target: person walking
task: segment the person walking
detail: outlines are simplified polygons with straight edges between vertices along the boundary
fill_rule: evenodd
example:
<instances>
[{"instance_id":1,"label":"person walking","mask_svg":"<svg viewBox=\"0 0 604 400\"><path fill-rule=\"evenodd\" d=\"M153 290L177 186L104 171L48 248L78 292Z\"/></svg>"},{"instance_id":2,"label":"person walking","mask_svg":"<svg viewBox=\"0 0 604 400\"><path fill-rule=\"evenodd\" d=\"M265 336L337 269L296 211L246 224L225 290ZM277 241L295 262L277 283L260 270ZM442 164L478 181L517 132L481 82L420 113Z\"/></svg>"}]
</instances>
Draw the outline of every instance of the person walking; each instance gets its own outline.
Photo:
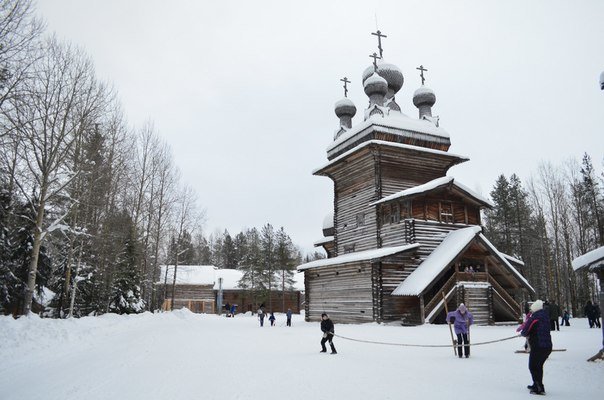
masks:
<instances>
[{"instance_id":1,"label":"person walking","mask_svg":"<svg viewBox=\"0 0 604 400\"><path fill-rule=\"evenodd\" d=\"M327 352L325 344L328 340L331 348L331 354L338 354L333 343L333 337L335 333L335 328L333 323L326 313L323 313L321 317L321 323L320 327L322 332L323 332L323 336L321 342L321 346L322 348L321 353Z\"/></svg>"},{"instance_id":2,"label":"person walking","mask_svg":"<svg viewBox=\"0 0 604 400\"><path fill-rule=\"evenodd\" d=\"M568 311L569 310L564 310L562 318L562 325L565 326L570 326L569 319L570 319L570 315Z\"/></svg>"},{"instance_id":3,"label":"person walking","mask_svg":"<svg viewBox=\"0 0 604 400\"><path fill-rule=\"evenodd\" d=\"M530 345L529 363L528 364L533 382L533 384L527 386L531 394L545 395L545 389L543 383L543 367L552 350L552 345L550 329L550 322L548 314L543 308L543 302L537 299L531 306L532 315L527 320L521 332L521 335L528 338Z\"/></svg>"},{"instance_id":4,"label":"person walking","mask_svg":"<svg viewBox=\"0 0 604 400\"><path fill-rule=\"evenodd\" d=\"M289 327L291 327L292 312L291 309L288 308L286 315L286 325Z\"/></svg>"},{"instance_id":5,"label":"person walking","mask_svg":"<svg viewBox=\"0 0 604 400\"><path fill-rule=\"evenodd\" d=\"M587 319L588 319L589 327L592 328L595 326L595 309L591 301L587 301L587 302L584 308L584 314Z\"/></svg>"},{"instance_id":6,"label":"person walking","mask_svg":"<svg viewBox=\"0 0 604 400\"><path fill-rule=\"evenodd\" d=\"M269 319L271 327L275 325L275 321L276 319L273 312L271 312Z\"/></svg>"},{"instance_id":7,"label":"person walking","mask_svg":"<svg viewBox=\"0 0 604 400\"><path fill-rule=\"evenodd\" d=\"M263 327L264 320L265 316L264 312L262 308L259 308L258 311L258 317L260 322L260 326Z\"/></svg>"},{"instance_id":8,"label":"person walking","mask_svg":"<svg viewBox=\"0 0 604 400\"><path fill-rule=\"evenodd\" d=\"M549 310L550 328L551 331L557 330L558 332L560 329L559 322L560 312L560 308L556 303L552 301L549 306Z\"/></svg>"},{"instance_id":9,"label":"person walking","mask_svg":"<svg viewBox=\"0 0 604 400\"><path fill-rule=\"evenodd\" d=\"M466 359L470 356L469 328L473 323L473 315L462 302L457 309L457 310L449 312L447 315L447 321L454 324L454 329L457 336L457 342L458 346L457 353L460 359L463 357L462 352L462 340L465 345L463 348Z\"/></svg>"}]
</instances>

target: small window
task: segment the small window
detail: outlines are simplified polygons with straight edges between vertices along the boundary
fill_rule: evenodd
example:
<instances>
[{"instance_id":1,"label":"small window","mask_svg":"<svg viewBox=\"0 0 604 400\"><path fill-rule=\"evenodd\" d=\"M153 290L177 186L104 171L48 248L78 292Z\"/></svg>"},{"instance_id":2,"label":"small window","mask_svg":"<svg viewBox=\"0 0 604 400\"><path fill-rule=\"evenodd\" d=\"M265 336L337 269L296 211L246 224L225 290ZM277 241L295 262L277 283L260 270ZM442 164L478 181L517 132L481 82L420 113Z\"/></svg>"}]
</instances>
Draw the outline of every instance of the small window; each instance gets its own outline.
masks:
<instances>
[{"instance_id":1,"label":"small window","mask_svg":"<svg viewBox=\"0 0 604 400\"><path fill-rule=\"evenodd\" d=\"M389 223L390 223L391 216L390 218L391 210L391 206L389 205L383 205L381 209L382 211L382 224L385 225Z\"/></svg>"},{"instance_id":2,"label":"small window","mask_svg":"<svg viewBox=\"0 0 604 400\"><path fill-rule=\"evenodd\" d=\"M405 201L401 203L400 204L400 218L401 220L412 217L411 216L411 205L410 201Z\"/></svg>"},{"instance_id":3,"label":"small window","mask_svg":"<svg viewBox=\"0 0 604 400\"><path fill-rule=\"evenodd\" d=\"M396 203L392 205L392 208L390 216L390 222L393 223L398 223L400 220L400 207L398 203Z\"/></svg>"},{"instance_id":4,"label":"small window","mask_svg":"<svg viewBox=\"0 0 604 400\"><path fill-rule=\"evenodd\" d=\"M363 212L361 212L356 215L356 219L357 227L365 225L365 213Z\"/></svg>"},{"instance_id":5,"label":"small window","mask_svg":"<svg viewBox=\"0 0 604 400\"><path fill-rule=\"evenodd\" d=\"M440 205L440 221L444 223L453 223L453 210L452 203L450 202L441 202Z\"/></svg>"},{"instance_id":6,"label":"small window","mask_svg":"<svg viewBox=\"0 0 604 400\"><path fill-rule=\"evenodd\" d=\"M355 248L355 244L350 244L352 245L345 245L344 248L344 253L350 253L354 252Z\"/></svg>"}]
</instances>

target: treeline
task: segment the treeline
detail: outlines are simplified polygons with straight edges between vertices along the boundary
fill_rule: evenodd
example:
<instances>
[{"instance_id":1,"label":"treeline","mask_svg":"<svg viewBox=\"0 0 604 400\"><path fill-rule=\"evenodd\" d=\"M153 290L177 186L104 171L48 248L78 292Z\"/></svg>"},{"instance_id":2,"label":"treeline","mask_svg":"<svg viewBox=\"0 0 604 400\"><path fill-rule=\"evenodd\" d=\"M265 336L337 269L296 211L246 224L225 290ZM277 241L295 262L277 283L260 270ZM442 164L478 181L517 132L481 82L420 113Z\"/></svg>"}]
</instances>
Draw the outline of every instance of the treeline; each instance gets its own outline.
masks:
<instances>
[{"instance_id":1,"label":"treeline","mask_svg":"<svg viewBox=\"0 0 604 400\"><path fill-rule=\"evenodd\" d=\"M31 0L5 0L0 3L0 313L26 314L44 302L44 292L50 289L55 293L51 305L52 315L59 316L111 312L137 312L151 308L156 301L153 285L160 264L167 256L171 236L179 240L186 231L198 230L204 216L192 189L183 184L169 148L154 129L151 122L135 130L129 128L115 91L96 77L92 61L84 52L54 37L44 37L44 24L37 17Z\"/></svg>"},{"instance_id":2,"label":"treeline","mask_svg":"<svg viewBox=\"0 0 604 400\"><path fill-rule=\"evenodd\" d=\"M536 175L524 185L515 174L507 178L503 175L498 178L490 195L495 205L494 209L486 212L486 228L488 237L500 251L520 259L525 263L524 274L535 289L539 298L553 301L576 315L582 315L582 308L588 300L595 301L598 295L597 281L593 275L587 272L574 273L570 262L576 257L604 245L604 175L597 176L589 155L585 154L581 162L571 161L562 167L545 163L540 166Z\"/></svg>"},{"instance_id":3,"label":"treeline","mask_svg":"<svg viewBox=\"0 0 604 400\"><path fill-rule=\"evenodd\" d=\"M178 265L212 265L219 268L240 269L243 273L243 277L239 283L259 304L269 299L272 290L285 291L291 289L294 282L293 276L296 266L302 263L302 254L299 248L295 246L290 237L282 227L275 231L272 225L267 223L261 229L255 228L247 229L233 236L226 229L222 232L216 232L207 237L200 233L194 236L185 230L179 243L172 239L167 262L178 272ZM170 272L170 280L167 274L160 278L162 283L168 285L174 284L173 280L174 274ZM316 252L303 257L307 261L325 257L322 253Z\"/></svg>"}]
</instances>

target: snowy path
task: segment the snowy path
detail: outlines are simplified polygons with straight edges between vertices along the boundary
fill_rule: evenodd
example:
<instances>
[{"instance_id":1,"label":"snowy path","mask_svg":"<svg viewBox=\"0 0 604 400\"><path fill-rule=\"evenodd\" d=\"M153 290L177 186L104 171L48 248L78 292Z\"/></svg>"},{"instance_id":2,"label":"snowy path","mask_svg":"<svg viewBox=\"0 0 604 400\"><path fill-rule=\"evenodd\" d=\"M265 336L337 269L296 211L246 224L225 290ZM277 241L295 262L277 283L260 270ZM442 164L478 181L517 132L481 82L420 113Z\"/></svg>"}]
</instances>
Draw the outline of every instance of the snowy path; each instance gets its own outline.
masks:
<instances>
[{"instance_id":1,"label":"snowy path","mask_svg":"<svg viewBox=\"0 0 604 400\"><path fill-rule=\"evenodd\" d=\"M283 326L284 316L278 315L277 326L260 328L255 318L243 315L230 319L179 311L167 314L124 316L109 315L69 321L25 318L15 321L8 317L0 317L0 400L55 399L163 399L289 399L444 399L456 394L460 383L468 385L462 393L464 399L513 399L530 397L525 387L530 381L527 365L528 355L514 353L523 343L522 338L474 348L471 359L455 359L450 348L415 348L374 345L335 339L339 355L319 354L320 331L317 323L307 323L295 315L292 329ZM595 353L601 340L601 331L587 328L586 320L574 319L571 327L553 333L554 346L569 351L553 353L545 367L545 384L549 399L598 399L604 389L604 363L588 363L584 360ZM354 338L389 342L446 344L450 342L448 329L443 326L400 327L373 324L359 325L341 325L336 322L336 333ZM474 327L471 334L475 343L514 335L514 327Z\"/></svg>"}]
</instances>

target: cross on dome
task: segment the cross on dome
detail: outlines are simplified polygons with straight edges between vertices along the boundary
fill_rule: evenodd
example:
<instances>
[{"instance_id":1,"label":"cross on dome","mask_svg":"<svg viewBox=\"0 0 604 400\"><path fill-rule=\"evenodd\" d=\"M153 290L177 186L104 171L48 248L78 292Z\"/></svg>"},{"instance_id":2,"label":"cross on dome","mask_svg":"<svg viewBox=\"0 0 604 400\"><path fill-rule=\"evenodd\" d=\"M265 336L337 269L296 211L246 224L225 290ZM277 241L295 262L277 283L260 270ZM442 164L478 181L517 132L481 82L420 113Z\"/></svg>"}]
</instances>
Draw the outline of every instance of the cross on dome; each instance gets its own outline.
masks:
<instances>
[{"instance_id":1,"label":"cross on dome","mask_svg":"<svg viewBox=\"0 0 604 400\"><path fill-rule=\"evenodd\" d=\"M348 93L347 84L352 82L350 81L349 81L347 77L342 78L344 79L340 79L344 84L343 89L344 87L344 94L346 98L347 96L347 91Z\"/></svg>"},{"instance_id":2,"label":"cross on dome","mask_svg":"<svg viewBox=\"0 0 604 400\"><path fill-rule=\"evenodd\" d=\"M378 68L377 63L377 59L381 59L381 57L377 55L378 54L374 52L373 54L369 56L369 57L374 59L373 63L374 67L374 70L376 73Z\"/></svg>"},{"instance_id":3,"label":"cross on dome","mask_svg":"<svg viewBox=\"0 0 604 400\"><path fill-rule=\"evenodd\" d=\"M420 70L420 74L422 82L422 85L424 85L425 79L424 75L424 71L429 71L422 66L424 65L421 65L415 69Z\"/></svg>"},{"instance_id":4,"label":"cross on dome","mask_svg":"<svg viewBox=\"0 0 604 400\"><path fill-rule=\"evenodd\" d=\"M376 30L378 31L374 33L372 32L371 34L375 36L377 36L378 40L379 58L381 59L383 56L383 49L381 43L381 38L387 38L387 36L386 35L382 35L380 30Z\"/></svg>"}]
</instances>

